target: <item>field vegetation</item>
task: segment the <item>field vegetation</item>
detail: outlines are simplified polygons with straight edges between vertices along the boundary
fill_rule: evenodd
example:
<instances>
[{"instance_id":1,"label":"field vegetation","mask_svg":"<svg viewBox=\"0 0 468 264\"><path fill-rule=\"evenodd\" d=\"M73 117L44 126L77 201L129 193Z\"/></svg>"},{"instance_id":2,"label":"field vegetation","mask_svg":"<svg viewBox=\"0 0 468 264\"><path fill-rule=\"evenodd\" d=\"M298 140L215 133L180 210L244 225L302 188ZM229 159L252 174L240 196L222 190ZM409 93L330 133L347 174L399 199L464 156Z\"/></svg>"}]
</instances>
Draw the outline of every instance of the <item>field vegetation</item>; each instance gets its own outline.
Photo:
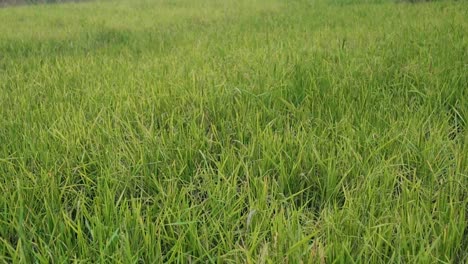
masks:
<instances>
[{"instance_id":1,"label":"field vegetation","mask_svg":"<svg viewBox=\"0 0 468 264\"><path fill-rule=\"evenodd\" d=\"M422 3L376 0L232 0L113 0L45 5L14 6L0 9L0 263L430 263L465 263L468 259L468 1L441 1Z\"/></svg>"}]
</instances>

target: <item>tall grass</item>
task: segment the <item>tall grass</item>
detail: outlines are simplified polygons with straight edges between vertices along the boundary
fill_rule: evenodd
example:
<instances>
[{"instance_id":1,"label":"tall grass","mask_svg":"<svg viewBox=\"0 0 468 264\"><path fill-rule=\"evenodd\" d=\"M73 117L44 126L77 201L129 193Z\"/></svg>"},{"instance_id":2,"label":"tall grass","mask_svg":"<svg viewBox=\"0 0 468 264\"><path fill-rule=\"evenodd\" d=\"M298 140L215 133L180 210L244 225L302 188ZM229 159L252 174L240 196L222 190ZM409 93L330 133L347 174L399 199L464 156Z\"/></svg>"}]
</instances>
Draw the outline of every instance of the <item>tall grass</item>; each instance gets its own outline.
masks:
<instances>
[{"instance_id":1,"label":"tall grass","mask_svg":"<svg viewBox=\"0 0 468 264\"><path fill-rule=\"evenodd\" d=\"M186 0L115 0L57 5L13 7L0 10L0 261L7 263L91 263L95 262L152 263L215 263L462 263L467 261L468 243L467 219L468 153L467 121L468 107L467 2L441 2L415 5L394 3L337 5L333 2L266 0L246 1Z\"/></svg>"}]
</instances>

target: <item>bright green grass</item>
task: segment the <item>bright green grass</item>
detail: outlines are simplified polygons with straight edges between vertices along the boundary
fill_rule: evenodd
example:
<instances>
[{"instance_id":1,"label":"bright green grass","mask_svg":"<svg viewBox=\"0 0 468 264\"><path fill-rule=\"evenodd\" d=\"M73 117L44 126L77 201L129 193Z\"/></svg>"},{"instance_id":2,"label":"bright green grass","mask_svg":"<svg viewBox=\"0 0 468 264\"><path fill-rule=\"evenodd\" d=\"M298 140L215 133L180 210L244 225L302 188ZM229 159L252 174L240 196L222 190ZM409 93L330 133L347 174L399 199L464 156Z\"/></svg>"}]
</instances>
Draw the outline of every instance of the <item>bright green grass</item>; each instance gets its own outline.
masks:
<instances>
[{"instance_id":1,"label":"bright green grass","mask_svg":"<svg viewBox=\"0 0 468 264\"><path fill-rule=\"evenodd\" d=\"M27 263L155 263L160 262L197 263L354 263L464 263L468 257L468 1L410 4L381 1L333 1L327 2L279 0L232 1L210 0L120 0L74 4L0 8L0 262Z\"/></svg>"}]
</instances>

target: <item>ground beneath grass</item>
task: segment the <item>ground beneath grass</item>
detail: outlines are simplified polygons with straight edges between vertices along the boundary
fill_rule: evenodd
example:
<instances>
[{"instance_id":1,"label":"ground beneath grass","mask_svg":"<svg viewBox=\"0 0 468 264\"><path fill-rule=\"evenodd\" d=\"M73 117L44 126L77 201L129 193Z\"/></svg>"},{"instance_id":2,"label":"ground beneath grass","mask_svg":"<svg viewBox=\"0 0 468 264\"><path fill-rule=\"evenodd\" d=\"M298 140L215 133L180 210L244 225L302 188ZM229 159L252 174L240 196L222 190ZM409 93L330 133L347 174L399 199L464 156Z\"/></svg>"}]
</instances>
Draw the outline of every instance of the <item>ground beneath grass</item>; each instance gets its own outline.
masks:
<instances>
[{"instance_id":1,"label":"ground beneath grass","mask_svg":"<svg viewBox=\"0 0 468 264\"><path fill-rule=\"evenodd\" d=\"M334 0L330 1L283 0L229 1L205 0L114 0L73 4L24 6L0 9L0 262L9 263L393 263L466 263L468 256L468 127L468 26L466 1L443 1L414 4L385 1Z\"/></svg>"}]
</instances>

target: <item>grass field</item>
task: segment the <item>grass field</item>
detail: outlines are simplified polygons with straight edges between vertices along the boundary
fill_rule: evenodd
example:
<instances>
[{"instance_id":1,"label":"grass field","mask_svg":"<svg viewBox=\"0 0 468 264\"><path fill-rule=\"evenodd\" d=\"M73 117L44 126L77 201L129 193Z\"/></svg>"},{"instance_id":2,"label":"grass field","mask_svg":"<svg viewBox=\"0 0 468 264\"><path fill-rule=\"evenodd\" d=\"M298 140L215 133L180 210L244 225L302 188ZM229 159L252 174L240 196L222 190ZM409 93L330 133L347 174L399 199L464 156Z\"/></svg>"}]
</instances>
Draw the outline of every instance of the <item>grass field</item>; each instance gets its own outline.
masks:
<instances>
[{"instance_id":1,"label":"grass field","mask_svg":"<svg viewBox=\"0 0 468 264\"><path fill-rule=\"evenodd\" d=\"M448 1L411 4L392 1L252 0L113 0L92 2L9 7L0 9L0 263L406 263L467 263L468 255L468 1Z\"/></svg>"}]
</instances>

